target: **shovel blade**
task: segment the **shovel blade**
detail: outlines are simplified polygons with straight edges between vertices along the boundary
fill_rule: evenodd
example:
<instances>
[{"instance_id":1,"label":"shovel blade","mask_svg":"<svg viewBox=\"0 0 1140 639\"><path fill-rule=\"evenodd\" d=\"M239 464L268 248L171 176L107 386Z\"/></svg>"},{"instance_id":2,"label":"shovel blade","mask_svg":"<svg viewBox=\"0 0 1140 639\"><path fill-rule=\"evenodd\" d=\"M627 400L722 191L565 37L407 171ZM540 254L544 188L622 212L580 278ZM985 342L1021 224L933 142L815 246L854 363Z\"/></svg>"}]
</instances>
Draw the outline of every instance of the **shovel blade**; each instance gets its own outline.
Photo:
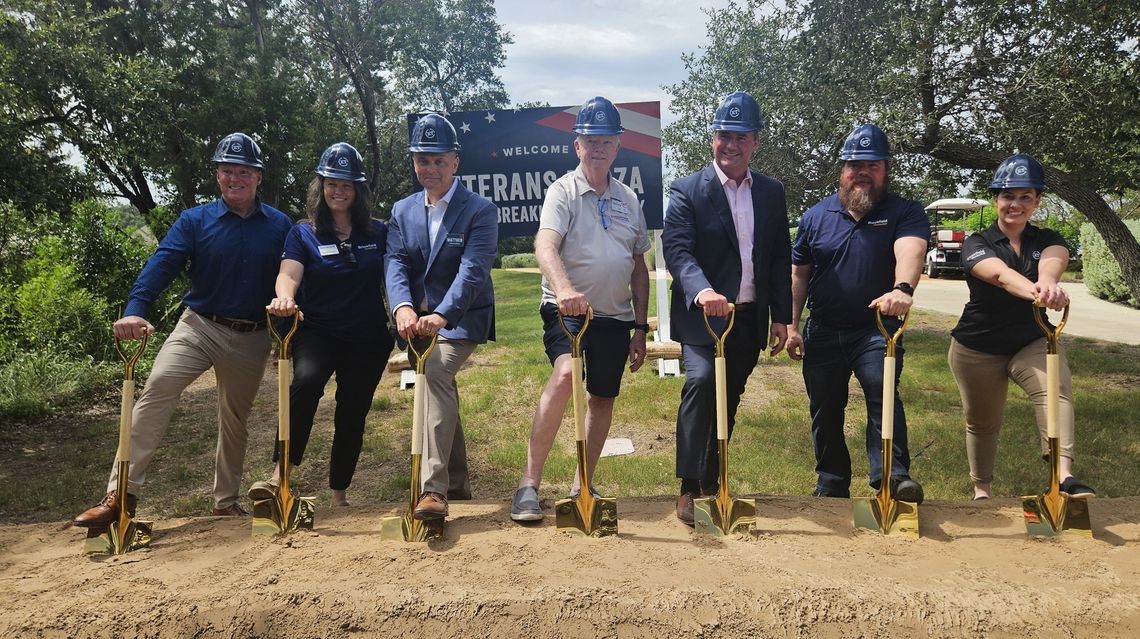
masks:
<instances>
[{"instance_id":1,"label":"shovel blade","mask_svg":"<svg viewBox=\"0 0 1140 639\"><path fill-rule=\"evenodd\" d=\"M253 502L252 534L256 536L260 535L271 536L286 534L300 529L313 530L315 507L315 497L294 497L288 510L284 509L278 498L259 500Z\"/></svg>"},{"instance_id":2,"label":"shovel blade","mask_svg":"<svg viewBox=\"0 0 1140 639\"><path fill-rule=\"evenodd\" d=\"M1050 502L1044 494L1027 496L1022 497L1024 518L1027 534L1034 536L1051 537L1066 534L1074 534L1092 538L1091 524L1088 513L1087 498L1074 498L1065 493L1061 493L1060 508L1050 508Z\"/></svg>"},{"instance_id":3,"label":"shovel blade","mask_svg":"<svg viewBox=\"0 0 1140 639\"><path fill-rule=\"evenodd\" d=\"M555 505L556 519L557 531L593 537L600 537L618 534L618 515L616 498L594 497L584 490L577 497L558 500Z\"/></svg>"},{"instance_id":4,"label":"shovel blade","mask_svg":"<svg viewBox=\"0 0 1140 639\"><path fill-rule=\"evenodd\" d=\"M386 541L398 541L414 543L428 542L443 538L442 519L437 523L430 523L414 519L409 513L404 515L384 517L381 521L381 540Z\"/></svg>"},{"instance_id":5,"label":"shovel blade","mask_svg":"<svg viewBox=\"0 0 1140 639\"><path fill-rule=\"evenodd\" d=\"M703 534L725 536L748 531L756 520L756 501L749 499L735 499L728 497L723 501L716 497L694 498L694 531Z\"/></svg>"},{"instance_id":6,"label":"shovel blade","mask_svg":"<svg viewBox=\"0 0 1140 639\"><path fill-rule=\"evenodd\" d=\"M919 538L918 504L891 499L887 501L887 507L883 508L883 502L877 497L870 498L856 498L852 500L853 504L854 525L858 528L874 530L885 535L896 535Z\"/></svg>"},{"instance_id":7,"label":"shovel blade","mask_svg":"<svg viewBox=\"0 0 1140 639\"><path fill-rule=\"evenodd\" d=\"M92 528L87 530L87 537L84 542L84 553L90 555L98 554L107 555L116 555L148 547L151 541L153 522L128 519L125 528L121 528L118 521L112 523L105 528Z\"/></svg>"}]
</instances>

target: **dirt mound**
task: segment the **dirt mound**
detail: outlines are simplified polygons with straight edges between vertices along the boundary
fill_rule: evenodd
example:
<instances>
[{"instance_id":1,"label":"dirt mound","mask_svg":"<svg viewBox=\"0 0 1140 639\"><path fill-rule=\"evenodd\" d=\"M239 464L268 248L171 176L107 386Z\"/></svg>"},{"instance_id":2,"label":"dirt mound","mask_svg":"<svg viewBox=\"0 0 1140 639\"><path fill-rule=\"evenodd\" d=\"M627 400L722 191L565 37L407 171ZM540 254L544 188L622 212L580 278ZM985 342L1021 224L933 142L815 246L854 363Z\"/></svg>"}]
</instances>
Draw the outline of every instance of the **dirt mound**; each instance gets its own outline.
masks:
<instances>
[{"instance_id":1,"label":"dirt mound","mask_svg":"<svg viewBox=\"0 0 1140 639\"><path fill-rule=\"evenodd\" d=\"M200 518L157 521L152 548L117 557L88 560L81 553L83 531L56 523L0 528L0 587L6 599L0 618L0 637L50 637L338 637L361 636L488 637L744 637L970 636L975 637L1136 637L1140 629L1140 498L1100 499L1090 506L1095 538L1027 539L1017 501L996 499L982 505L933 503L920 507L922 539L909 540L853 530L847 500L761 497L758 528L751 534L719 539L695 536L674 518L670 497L620 499L620 535L586 540L557 533L551 516L536 526L522 527L508 520L508 502L454 502L445 539L429 544L384 543L378 538L379 518L394 511L366 507L317 511L317 530L274 539L250 537L250 520Z\"/></svg>"}]
</instances>

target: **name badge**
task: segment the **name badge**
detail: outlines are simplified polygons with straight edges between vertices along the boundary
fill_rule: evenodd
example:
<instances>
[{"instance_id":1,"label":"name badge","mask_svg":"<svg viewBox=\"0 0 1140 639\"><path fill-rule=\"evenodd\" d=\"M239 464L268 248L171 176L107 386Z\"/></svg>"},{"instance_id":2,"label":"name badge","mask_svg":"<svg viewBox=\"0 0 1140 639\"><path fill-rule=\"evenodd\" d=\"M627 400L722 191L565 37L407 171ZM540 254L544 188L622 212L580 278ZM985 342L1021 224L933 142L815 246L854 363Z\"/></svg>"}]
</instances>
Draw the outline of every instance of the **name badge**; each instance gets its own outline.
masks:
<instances>
[{"instance_id":1,"label":"name badge","mask_svg":"<svg viewBox=\"0 0 1140 639\"><path fill-rule=\"evenodd\" d=\"M328 244L326 245L319 245L318 247L320 256L330 256L339 254L339 250L336 244Z\"/></svg>"},{"instance_id":2,"label":"name badge","mask_svg":"<svg viewBox=\"0 0 1140 639\"><path fill-rule=\"evenodd\" d=\"M465 238L463 234L452 234L448 233L445 238L445 246L461 248L465 246Z\"/></svg>"},{"instance_id":3,"label":"name badge","mask_svg":"<svg viewBox=\"0 0 1140 639\"><path fill-rule=\"evenodd\" d=\"M629 214L629 207L624 201L620 200L612 199L611 201L613 213L623 213L627 215Z\"/></svg>"}]
</instances>

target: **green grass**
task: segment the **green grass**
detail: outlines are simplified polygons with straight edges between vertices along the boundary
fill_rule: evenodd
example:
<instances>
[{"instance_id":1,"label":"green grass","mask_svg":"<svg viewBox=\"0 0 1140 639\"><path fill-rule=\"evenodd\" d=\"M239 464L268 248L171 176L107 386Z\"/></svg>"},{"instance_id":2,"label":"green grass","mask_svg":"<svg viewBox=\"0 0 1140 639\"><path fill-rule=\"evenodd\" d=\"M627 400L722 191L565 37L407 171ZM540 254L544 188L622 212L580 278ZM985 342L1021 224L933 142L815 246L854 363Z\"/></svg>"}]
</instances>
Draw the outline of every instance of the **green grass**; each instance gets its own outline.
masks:
<instances>
[{"instance_id":1,"label":"green grass","mask_svg":"<svg viewBox=\"0 0 1140 639\"><path fill-rule=\"evenodd\" d=\"M475 495L479 499L507 499L522 470L534 406L551 370L541 344L538 274L495 270L497 341L480 346L459 378L462 413ZM0 518L9 522L65 519L99 499L115 448L117 399L109 398L83 411L40 420L10 423L0 431ZM1077 473L1105 496L1136 495L1140 479L1140 347L1064 337L1074 378L1077 421ZM731 448L733 493L807 495L815 480L808 411L799 365L782 356L762 359L749 383ZM905 339L906 357L900 393L907 408L914 476L923 482L929 499L964 500L970 495L960 397L946 362L952 316L916 311ZM641 371L625 375L610 436L632 438L637 449L634 455L602 459L596 477L597 486L608 495L670 495L676 492L674 430L682 378L659 378L651 361ZM203 384L187 390L151 467L142 497L145 517L202 515L210 511L216 438L215 395L211 386ZM406 500L412 392L398 390L398 374L385 373L369 416L364 448L349 496L354 505ZM1015 385L1010 391L993 489L999 497L1039 492L1048 474L1038 454L1037 431L1029 402ZM275 368L269 367L251 419L245 483L268 476L276 421ZM300 491L327 505L327 462L331 440L334 387L329 386L305 458L293 476ZM544 473L543 495L560 496L569 488L574 466L573 426L568 412ZM868 495L864 436L865 408L856 382L852 380L846 427L855 467L853 494Z\"/></svg>"}]
</instances>

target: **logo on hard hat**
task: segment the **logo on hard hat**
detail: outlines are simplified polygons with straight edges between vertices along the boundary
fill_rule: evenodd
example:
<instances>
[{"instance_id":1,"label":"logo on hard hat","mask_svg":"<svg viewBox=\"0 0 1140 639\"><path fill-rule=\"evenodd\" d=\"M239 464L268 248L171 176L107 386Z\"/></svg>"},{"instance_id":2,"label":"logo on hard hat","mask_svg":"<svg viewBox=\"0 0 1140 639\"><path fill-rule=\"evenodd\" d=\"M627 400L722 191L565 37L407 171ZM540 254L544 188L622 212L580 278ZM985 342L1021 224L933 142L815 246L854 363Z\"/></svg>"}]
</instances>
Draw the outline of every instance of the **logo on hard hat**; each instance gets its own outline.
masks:
<instances>
[{"instance_id":1,"label":"logo on hard hat","mask_svg":"<svg viewBox=\"0 0 1140 639\"><path fill-rule=\"evenodd\" d=\"M604 111L599 111L595 113L594 118L597 122L604 122L606 119L606 115Z\"/></svg>"},{"instance_id":2,"label":"logo on hard hat","mask_svg":"<svg viewBox=\"0 0 1140 639\"><path fill-rule=\"evenodd\" d=\"M1032 255L1033 259L1035 260L1039 260L1041 255L1041 251L1034 251Z\"/></svg>"},{"instance_id":3,"label":"logo on hard hat","mask_svg":"<svg viewBox=\"0 0 1140 639\"><path fill-rule=\"evenodd\" d=\"M230 147L232 152L238 153L242 152L242 148L243 148L240 142L233 142Z\"/></svg>"},{"instance_id":4,"label":"logo on hard hat","mask_svg":"<svg viewBox=\"0 0 1140 639\"><path fill-rule=\"evenodd\" d=\"M729 115L731 118L738 119L740 116L740 109L738 106L734 106L729 109Z\"/></svg>"},{"instance_id":5,"label":"logo on hard hat","mask_svg":"<svg viewBox=\"0 0 1140 639\"><path fill-rule=\"evenodd\" d=\"M870 138L868 137L862 137L859 141L859 146L864 148L870 146L871 142Z\"/></svg>"},{"instance_id":6,"label":"logo on hard hat","mask_svg":"<svg viewBox=\"0 0 1140 639\"><path fill-rule=\"evenodd\" d=\"M1026 175L1028 171L1027 167L1022 165L1023 166L1017 166L1014 170L1015 175L1022 176Z\"/></svg>"},{"instance_id":7,"label":"logo on hard hat","mask_svg":"<svg viewBox=\"0 0 1140 639\"><path fill-rule=\"evenodd\" d=\"M428 139L434 139L436 135L436 131L432 128L425 128L424 137Z\"/></svg>"},{"instance_id":8,"label":"logo on hard hat","mask_svg":"<svg viewBox=\"0 0 1140 639\"><path fill-rule=\"evenodd\" d=\"M341 157L338 161L338 165L341 167L347 167L349 163L347 158L345 157Z\"/></svg>"}]
</instances>

